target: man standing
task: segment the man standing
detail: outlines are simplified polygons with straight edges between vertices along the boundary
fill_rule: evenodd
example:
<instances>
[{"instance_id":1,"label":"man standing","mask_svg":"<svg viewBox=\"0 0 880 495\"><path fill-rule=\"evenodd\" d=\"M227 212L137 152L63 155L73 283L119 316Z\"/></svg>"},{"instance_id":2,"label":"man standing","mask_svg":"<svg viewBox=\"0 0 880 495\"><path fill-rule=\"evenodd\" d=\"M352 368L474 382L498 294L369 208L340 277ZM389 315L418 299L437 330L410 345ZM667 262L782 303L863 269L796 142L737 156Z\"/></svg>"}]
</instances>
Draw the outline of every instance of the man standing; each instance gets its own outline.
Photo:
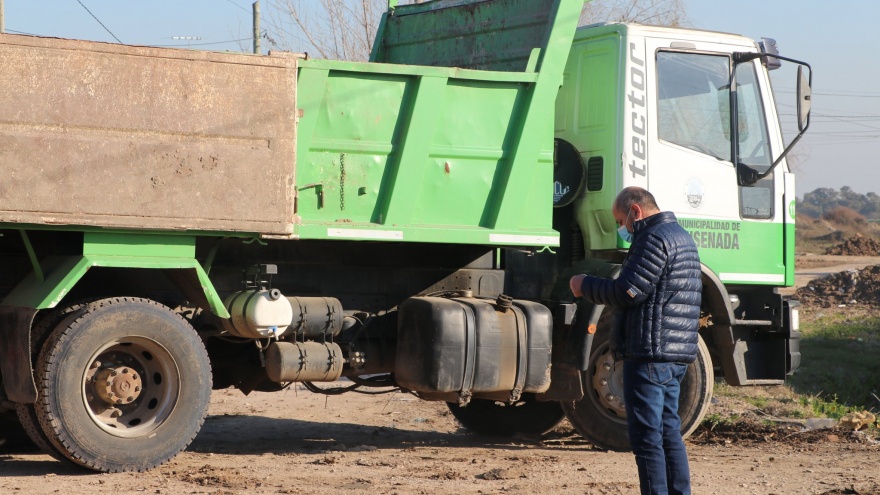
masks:
<instances>
[{"instance_id":1,"label":"man standing","mask_svg":"<svg viewBox=\"0 0 880 495\"><path fill-rule=\"evenodd\" d=\"M680 385L689 364L696 360L698 349L698 330L701 301L701 267L696 246L691 237L678 223L674 213L660 211L653 196L640 187L628 187L618 195L612 207L612 213L619 227L618 232L624 240L632 243L618 278L612 280L585 275L576 275L569 280L573 294L596 304L606 305L621 311L612 328L611 347L617 358L623 357L624 400L627 417L629 441L636 458L642 494L690 494L690 475L686 449L680 433L681 423L678 411Z\"/></svg>"}]
</instances>

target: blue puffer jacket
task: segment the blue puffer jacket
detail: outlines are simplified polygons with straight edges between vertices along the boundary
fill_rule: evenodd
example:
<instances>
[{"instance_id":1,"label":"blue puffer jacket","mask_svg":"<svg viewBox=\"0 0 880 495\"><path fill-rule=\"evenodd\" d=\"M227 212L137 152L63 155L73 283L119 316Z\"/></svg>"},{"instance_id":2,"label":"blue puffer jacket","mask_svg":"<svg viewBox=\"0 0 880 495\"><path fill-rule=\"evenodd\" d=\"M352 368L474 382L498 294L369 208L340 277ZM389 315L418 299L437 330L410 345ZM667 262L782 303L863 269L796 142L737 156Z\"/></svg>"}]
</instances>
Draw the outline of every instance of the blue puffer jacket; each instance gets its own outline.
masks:
<instances>
[{"instance_id":1,"label":"blue puffer jacket","mask_svg":"<svg viewBox=\"0 0 880 495\"><path fill-rule=\"evenodd\" d=\"M693 239L677 222L675 215L670 212L662 212L633 223L633 238L631 247L618 278L613 280L588 276L583 281L582 290L585 300L623 310L622 330L623 346L619 348L627 359L650 361L689 363L695 361L698 350L698 321L700 314L702 284L700 259ZM621 342L612 342L612 347L619 347Z\"/></svg>"}]
</instances>

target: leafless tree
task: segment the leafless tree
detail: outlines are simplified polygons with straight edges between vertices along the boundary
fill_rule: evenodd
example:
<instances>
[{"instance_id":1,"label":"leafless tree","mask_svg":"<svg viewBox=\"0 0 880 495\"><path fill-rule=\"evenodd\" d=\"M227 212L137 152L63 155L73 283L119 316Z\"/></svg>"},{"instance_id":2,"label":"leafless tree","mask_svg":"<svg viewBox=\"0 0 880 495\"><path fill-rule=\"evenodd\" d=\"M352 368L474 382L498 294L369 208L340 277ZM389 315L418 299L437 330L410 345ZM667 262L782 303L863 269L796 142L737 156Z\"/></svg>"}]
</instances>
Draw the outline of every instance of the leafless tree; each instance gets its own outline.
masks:
<instances>
[{"instance_id":1,"label":"leafless tree","mask_svg":"<svg viewBox=\"0 0 880 495\"><path fill-rule=\"evenodd\" d=\"M388 0L268 0L268 9L264 18L265 36L269 48L290 51L307 51L317 58L362 61L368 59L382 13L388 8ZM605 21L620 22L624 21L673 26L681 26L687 22L684 0L594 0L585 5L580 24L586 24ZM421 3L421 0L400 0L399 4Z\"/></svg>"},{"instance_id":2,"label":"leafless tree","mask_svg":"<svg viewBox=\"0 0 880 495\"><path fill-rule=\"evenodd\" d=\"M362 61L368 59L381 15L388 7L388 0L269 0L269 13L266 20L268 30L265 36L272 48L290 51L311 51L316 58Z\"/></svg>"},{"instance_id":3,"label":"leafless tree","mask_svg":"<svg viewBox=\"0 0 880 495\"><path fill-rule=\"evenodd\" d=\"M678 27L684 26L688 22L684 0L593 0L585 5L580 21L581 25L603 22L635 22L645 24Z\"/></svg>"}]
</instances>

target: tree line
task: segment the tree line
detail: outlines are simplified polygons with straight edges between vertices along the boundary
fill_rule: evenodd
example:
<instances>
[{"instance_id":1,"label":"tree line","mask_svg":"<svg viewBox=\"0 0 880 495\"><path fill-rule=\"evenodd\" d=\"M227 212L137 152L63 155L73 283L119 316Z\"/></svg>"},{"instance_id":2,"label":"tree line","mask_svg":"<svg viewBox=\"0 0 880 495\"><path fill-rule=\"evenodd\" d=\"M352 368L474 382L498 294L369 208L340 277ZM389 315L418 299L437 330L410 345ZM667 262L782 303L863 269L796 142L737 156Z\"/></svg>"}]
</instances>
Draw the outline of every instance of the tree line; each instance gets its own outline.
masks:
<instances>
[{"instance_id":1,"label":"tree line","mask_svg":"<svg viewBox=\"0 0 880 495\"><path fill-rule=\"evenodd\" d=\"M795 201L798 215L805 215L815 218L829 218L829 216L837 216L848 213L844 210L849 210L867 219L880 219L880 195L873 192L862 194L855 192L848 186L843 186L839 191L831 188L820 188L805 194L803 199Z\"/></svg>"}]
</instances>

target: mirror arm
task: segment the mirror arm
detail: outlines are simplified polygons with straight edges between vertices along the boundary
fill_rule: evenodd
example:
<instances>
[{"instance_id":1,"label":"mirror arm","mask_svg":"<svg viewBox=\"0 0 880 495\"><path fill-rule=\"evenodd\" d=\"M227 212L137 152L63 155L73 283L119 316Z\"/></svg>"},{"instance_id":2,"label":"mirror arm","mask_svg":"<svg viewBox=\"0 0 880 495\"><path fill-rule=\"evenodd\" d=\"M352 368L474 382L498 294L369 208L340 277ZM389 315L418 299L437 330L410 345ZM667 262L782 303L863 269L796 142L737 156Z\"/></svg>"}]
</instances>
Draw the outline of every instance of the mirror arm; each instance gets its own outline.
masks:
<instances>
[{"instance_id":1,"label":"mirror arm","mask_svg":"<svg viewBox=\"0 0 880 495\"><path fill-rule=\"evenodd\" d=\"M801 131L774 161L770 167L764 172L758 175L753 183L763 179L770 175L777 166L781 161L797 143L801 138L804 134L809 126L809 121L807 126Z\"/></svg>"},{"instance_id":2,"label":"mirror arm","mask_svg":"<svg viewBox=\"0 0 880 495\"><path fill-rule=\"evenodd\" d=\"M736 160L740 185L747 186L755 183L769 176L781 161L797 143L802 137L809 127L810 123L810 119L808 118L805 126L792 141L774 161L771 165L765 172L758 174L750 167L744 164L739 163L737 155ZM778 55L770 55L762 53L746 52L735 52L733 55L733 60L736 65L754 60L760 58L765 61L768 56L781 60L787 61L799 65L806 66L810 71L810 83L812 78L812 70L810 65L804 62L794 59ZM746 175L746 173L740 173L740 169L747 169L755 173Z\"/></svg>"},{"instance_id":3,"label":"mirror arm","mask_svg":"<svg viewBox=\"0 0 880 495\"><path fill-rule=\"evenodd\" d=\"M794 63L794 64L806 66L806 67L811 69L810 65L805 62L779 55L771 55L763 53L747 52L734 52L732 55L735 66L755 59L760 58L764 61L769 57Z\"/></svg>"}]
</instances>

